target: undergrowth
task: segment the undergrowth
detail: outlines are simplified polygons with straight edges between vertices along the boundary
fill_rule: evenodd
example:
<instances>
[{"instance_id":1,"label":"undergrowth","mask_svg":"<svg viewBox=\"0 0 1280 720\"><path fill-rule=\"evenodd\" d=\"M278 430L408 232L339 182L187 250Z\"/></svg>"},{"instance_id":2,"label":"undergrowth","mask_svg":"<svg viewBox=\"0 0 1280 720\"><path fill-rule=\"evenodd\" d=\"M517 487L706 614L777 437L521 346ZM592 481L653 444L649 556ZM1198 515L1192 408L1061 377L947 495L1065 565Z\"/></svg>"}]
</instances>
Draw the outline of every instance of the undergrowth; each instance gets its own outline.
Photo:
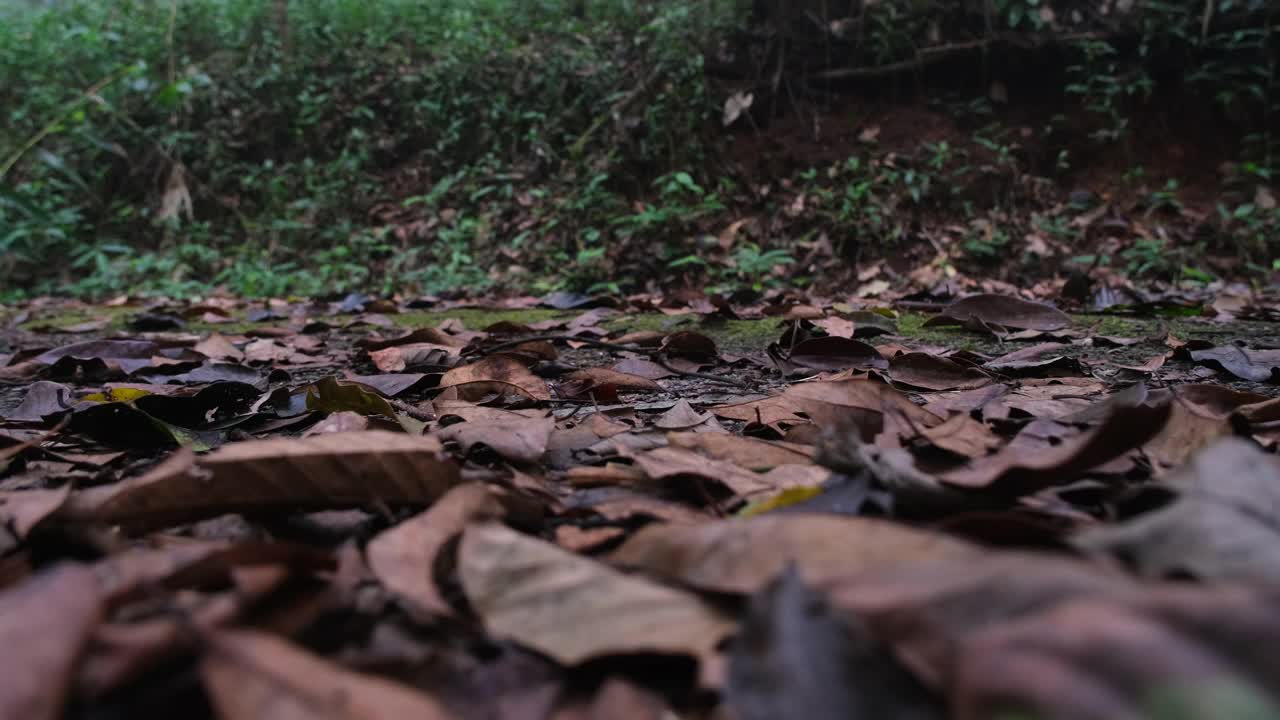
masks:
<instances>
[{"instance_id":1,"label":"undergrowth","mask_svg":"<svg viewBox=\"0 0 1280 720\"><path fill-rule=\"evenodd\" d=\"M834 98L822 95L765 102L766 86L724 76L724 59L776 52L776 30L745 32L747 2L518 0L180 0L0 0L0 301L51 293L98 297L126 292L186 295L218 286L244 296L313 295L354 290L437 292L503 287L627 291L656 278L725 290L806 284L825 271L817 256L840 265L927 242L939 251L937 263L976 270L1043 263L1028 237L1087 268L1109 264L1134 275L1207 282L1218 270L1201 262L1205 252L1233 252L1255 273L1276 269L1280 216L1268 187L1280 169L1280 77L1273 12L1251 26L1205 26L1201 1L1152 4L1138 35L1121 41L1093 36L1066 42L1062 98L1088 121L1071 125L1063 114L1036 128L1018 127L991 98L932 93L929 99L960 117L965 136L882 148L872 136L844 157L771 179L743 175L723 161L735 135L767 133L773 115L827 106ZM1239 153L1207 232L1177 243L1159 234L1078 252L1091 239L1065 216L1090 209L1065 204L1081 142L1096 143L1099 153L1133 153L1133 115L1171 88L1185 93L1240 130ZM948 8L933 1L869 4L854 60L885 65L909 60L935 31L927 19ZM992 37L1047 32L1052 18L1042 0L997 0L985 31ZM1133 158L1134 191L1149 217L1181 213L1179 177L1144 176ZM745 88L760 96L729 131L721 127L726 97ZM1222 18L1256 4L1258 0L1217 1Z\"/></svg>"}]
</instances>

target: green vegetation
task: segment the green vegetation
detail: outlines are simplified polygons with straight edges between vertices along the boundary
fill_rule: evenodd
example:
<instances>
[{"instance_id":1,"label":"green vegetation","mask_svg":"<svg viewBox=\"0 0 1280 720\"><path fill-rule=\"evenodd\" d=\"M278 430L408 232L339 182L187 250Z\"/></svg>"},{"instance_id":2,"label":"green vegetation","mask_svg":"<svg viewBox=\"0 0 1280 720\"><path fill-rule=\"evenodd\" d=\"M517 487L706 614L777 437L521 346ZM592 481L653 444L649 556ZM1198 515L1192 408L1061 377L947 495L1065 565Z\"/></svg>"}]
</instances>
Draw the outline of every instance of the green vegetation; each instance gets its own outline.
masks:
<instances>
[{"instance_id":1,"label":"green vegetation","mask_svg":"<svg viewBox=\"0 0 1280 720\"><path fill-rule=\"evenodd\" d=\"M436 292L489 289L628 291L651 280L693 283L719 291L809 284L831 270L800 262L822 240L836 260L864 259L928 241L963 271L988 272L1013 260L1031 267L1042 260L1022 240L1035 233L1084 266L1110 265L1134 275L1203 283L1222 270L1202 264L1206 253L1236 255L1246 273L1275 270L1280 217L1270 186L1280 171L1280 44L1276 10L1260 0L1217 0L1208 19L1200 0L1150 4L1114 33L1072 34L1041 0L997 0L989 17L934 0L870 4L855 33L814 34L807 4L651 1L357 0L65 0L54 3L0 1L0 300L52 293L97 297L125 292L184 295L218 286L244 296L312 295L355 290ZM1130 191L1148 217L1180 219L1184 178L1142 173L1134 126L1170 106L1199 106L1235 153L1205 231L1177 240L1134 236L1120 250L1088 248L1062 202L1080 170L1116 152L1129 158ZM923 83L924 48L957 45L1011 53L1059 37L1066 60L1041 70L1061 82L1062 111L1034 127L1018 124L988 87L934 89ZM836 64L867 68L923 63L893 84L923 91L930 107L954 120L953 132L881 142L867 119L840 113L839 91L823 91L798 59L778 70L773 31ZM777 177L735 164L734 137L772 133L767 123L786 114L862 128L860 137ZM757 98L730 130L722 128L726 98L746 88Z\"/></svg>"}]
</instances>

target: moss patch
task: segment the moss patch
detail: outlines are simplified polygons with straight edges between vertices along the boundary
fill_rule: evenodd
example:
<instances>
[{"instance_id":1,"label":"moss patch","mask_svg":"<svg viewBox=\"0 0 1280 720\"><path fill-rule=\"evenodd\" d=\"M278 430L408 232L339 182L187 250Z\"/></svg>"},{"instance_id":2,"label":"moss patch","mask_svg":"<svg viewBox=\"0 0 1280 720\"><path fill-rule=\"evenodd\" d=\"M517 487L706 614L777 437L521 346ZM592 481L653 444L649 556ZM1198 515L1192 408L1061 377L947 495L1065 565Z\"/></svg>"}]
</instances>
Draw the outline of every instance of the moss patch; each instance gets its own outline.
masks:
<instances>
[{"instance_id":1,"label":"moss patch","mask_svg":"<svg viewBox=\"0 0 1280 720\"><path fill-rule=\"evenodd\" d=\"M575 314L551 309L494 310L479 308L464 308L441 311L410 311L388 316L390 320L398 326L408 328L416 328L428 326L437 326L446 320L455 319L471 330L479 330L500 322L507 322L525 324L566 317L571 317Z\"/></svg>"}]
</instances>

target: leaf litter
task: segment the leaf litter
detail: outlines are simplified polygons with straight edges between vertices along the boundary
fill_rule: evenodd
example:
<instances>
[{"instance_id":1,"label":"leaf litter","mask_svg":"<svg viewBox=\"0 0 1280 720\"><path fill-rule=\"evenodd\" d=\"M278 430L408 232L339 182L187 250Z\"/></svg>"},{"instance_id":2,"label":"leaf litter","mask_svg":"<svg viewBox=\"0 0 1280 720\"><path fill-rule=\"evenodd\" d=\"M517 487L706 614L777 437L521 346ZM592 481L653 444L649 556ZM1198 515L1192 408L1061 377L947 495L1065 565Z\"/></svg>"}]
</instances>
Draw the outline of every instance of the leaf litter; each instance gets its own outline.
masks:
<instances>
[{"instance_id":1,"label":"leaf litter","mask_svg":"<svg viewBox=\"0 0 1280 720\"><path fill-rule=\"evenodd\" d=\"M836 300L777 291L753 297L509 298L505 308L556 307L551 320L486 322L482 331L442 318L397 330L387 318L425 305L441 312L478 303L434 298L247 305L220 298L217 313L164 302L137 308L124 331L104 322L5 330L0 406L0 637L11 649L0 662L0 717L79 717L109 711L143 715L159 703L218 717L464 717L915 718L1270 717L1280 708L1280 497L1280 405L1275 341L1264 333L1231 338L1232 324L1184 341L1161 326L1134 338L1081 321L1039 298L978 285L969 296L913 295L904 306L936 309L921 338L907 331L892 292ZM714 330L727 320L773 324L772 338L727 341ZM628 316L658 312L663 330L628 327ZM203 312L217 328L192 332Z\"/></svg>"}]
</instances>

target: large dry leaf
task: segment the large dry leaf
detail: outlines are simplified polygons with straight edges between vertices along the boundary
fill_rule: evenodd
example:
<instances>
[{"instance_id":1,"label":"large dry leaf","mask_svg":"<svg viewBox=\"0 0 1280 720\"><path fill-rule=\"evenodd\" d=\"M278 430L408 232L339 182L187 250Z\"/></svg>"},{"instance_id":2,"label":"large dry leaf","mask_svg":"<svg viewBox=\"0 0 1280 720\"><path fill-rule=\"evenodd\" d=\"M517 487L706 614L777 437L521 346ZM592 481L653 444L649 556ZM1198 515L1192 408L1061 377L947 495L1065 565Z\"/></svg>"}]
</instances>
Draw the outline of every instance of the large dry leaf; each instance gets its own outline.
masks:
<instances>
[{"instance_id":1,"label":"large dry leaf","mask_svg":"<svg viewBox=\"0 0 1280 720\"><path fill-rule=\"evenodd\" d=\"M1264 396L1235 391L1224 386L1208 385L1182 385L1173 390L1150 391L1150 397L1171 402L1171 414L1162 431L1142 448L1159 471L1181 466L1200 450L1210 445L1219 438L1234 434L1236 428L1232 418L1237 409L1268 399Z\"/></svg>"},{"instance_id":2,"label":"large dry leaf","mask_svg":"<svg viewBox=\"0 0 1280 720\"><path fill-rule=\"evenodd\" d=\"M871 380L854 379L841 381L827 381L798 383L787 388L783 396L792 406L802 410L816 421L833 420L839 417L838 408L852 408L885 415L891 418L904 417L912 424L923 427L929 427L941 423L942 419L911 402L906 396L883 383Z\"/></svg>"},{"instance_id":3,"label":"large dry leaf","mask_svg":"<svg viewBox=\"0 0 1280 720\"><path fill-rule=\"evenodd\" d=\"M954 717L964 720L997 717L1033 717L1048 720L1092 720L1096 718L1176 718L1188 720L1257 719L1280 717L1280 594L1236 587L1156 586L1141 594L1117 599L1081 599L978 633L965 641L956 663L952 688Z\"/></svg>"},{"instance_id":4,"label":"large dry leaf","mask_svg":"<svg viewBox=\"0 0 1280 720\"><path fill-rule=\"evenodd\" d=\"M519 420L476 421L456 423L433 432L433 436L445 442L457 442L466 452L478 445L487 446L500 456L510 461L520 463L535 463L546 454L551 435L555 428L555 419L550 417L535 419L523 418Z\"/></svg>"},{"instance_id":5,"label":"large dry leaf","mask_svg":"<svg viewBox=\"0 0 1280 720\"><path fill-rule=\"evenodd\" d=\"M0 657L0 718L16 720L54 720L61 717L77 664L105 611L98 583L93 571L83 566L65 566L44 573L18 587L0 594L0 647L5 648Z\"/></svg>"},{"instance_id":6,"label":"large dry leaf","mask_svg":"<svg viewBox=\"0 0 1280 720\"><path fill-rule=\"evenodd\" d=\"M708 654L731 629L733 623L694 595L623 574L593 560L578 556L495 523L473 525L464 532L459 552L458 571L468 599L489 632L496 637L511 639L569 665L608 655L644 653L688 654L700 658Z\"/></svg>"},{"instance_id":7,"label":"large dry leaf","mask_svg":"<svg viewBox=\"0 0 1280 720\"><path fill-rule=\"evenodd\" d=\"M622 456L631 458L649 479L656 481L687 477L697 478L722 484L741 497L776 489L774 485L764 477L731 462L706 457L690 450L676 447L660 447L642 451L634 451L621 444L616 444L618 437L613 442Z\"/></svg>"},{"instance_id":8,"label":"large dry leaf","mask_svg":"<svg viewBox=\"0 0 1280 720\"><path fill-rule=\"evenodd\" d=\"M918 558L915 562L884 564L869 571L851 575L828 584L830 602L865 618L880 637L889 642L915 675L935 689L949 687L964 640L977 632L1076 598L1103 598L1122 597L1140 592L1142 586L1126 576L1084 562L1046 554L991 552L962 561Z\"/></svg>"},{"instance_id":9,"label":"large dry leaf","mask_svg":"<svg viewBox=\"0 0 1280 720\"><path fill-rule=\"evenodd\" d=\"M754 422L766 426L774 426L780 423L804 423L808 420L798 413L803 412L801 404L783 396L775 396L761 399L717 406L708 409L717 417L749 423Z\"/></svg>"},{"instance_id":10,"label":"large dry leaf","mask_svg":"<svg viewBox=\"0 0 1280 720\"><path fill-rule=\"evenodd\" d=\"M413 718L417 720L442 720L455 717L443 705L428 695L387 680L346 670L299 648L276 636L254 631L238 630L215 633L200 668L205 688L220 718L224 720L303 720L313 718L332 718L336 720L379 720L391 718Z\"/></svg>"},{"instance_id":11,"label":"large dry leaf","mask_svg":"<svg viewBox=\"0 0 1280 720\"><path fill-rule=\"evenodd\" d=\"M503 506L495 490L481 483L471 483L453 488L428 510L383 532L371 540L365 550L370 569L389 590L418 611L442 615L452 615L453 608L442 596L434 579L434 566L439 551L450 539L461 533L464 527L473 520L500 517L503 513Z\"/></svg>"},{"instance_id":12,"label":"large dry leaf","mask_svg":"<svg viewBox=\"0 0 1280 720\"><path fill-rule=\"evenodd\" d=\"M1071 317L1051 306L1014 297L990 294L980 294L961 299L948 306L936 317L929 320L925 325L971 324L976 322L988 326L996 326L1008 329L1050 331L1071 326Z\"/></svg>"},{"instance_id":13,"label":"large dry leaf","mask_svg":"<svg viewBox=\"0 0 1280 720\"><path fill-rule=\"evenodd\" d=\"M198 459L188 451L181 451L145 475L112 485L76 492L60 510L61 516L117 523L141 530L225 513L267 509L331 508L382 503L429 504L458 482L460 470L445 455L438 439L380 431L330 433L297 439L284 438L233 443Z\"/></svg>"},{"instance_id":14,"label":"large dry leaf","mask_svg":"<svg viewBox=\"0 0 1280 720\"><path fill-rule=\"evenodd\" d=\"M692 432L678 433L667 433L667 440L671 446L697 451L711 458L728 461L749 470L762 471L785 465L802 465L811 463L812 451L810 447L789 443L768 441L722 433L696 433Z\"/></svg>"},{"instance_id":15,"label":"large dry leaf","mask_svg":"<svg viewBox=\"0 0 1280 720\"><path fill-rule=\"evenodd\" d=\"M480 361L450 370L441 377L439 388L455 387L461 399L477 399L493 392L506 394L519 393L535 400L550 400L550 394L546 382L532 373L523 363L510 355L493 355Z\"/></svg>"},{"instance_id":16,"label":"large dry leaf","mask_svg":"<svg viewBox=\"0 0 1280 720\"><path fill-rule=\"evenodd\" d=\"M1085 548L1115 553L1129 560L1141 574L1157 577L1175 574L1189 574L1199 578L1268 581L1280 581L1280 461L1243 439L1223 438L1194 456L1188 464L1168 477L1166 483L1181 493L1171 504L1117 525L1094 528L1077 537L1077 544Z\"/></svg>"},{"instance_id":17,"label":"large dry leaf","mask_svg":"<svg viewBox=\"0 0 1280 720\"><path fill-rule=\"evenodd\" d=\"M796 513L727 520L691 525L656 524L640 529L610 557L616 563L671 577L696 587L723 592L753 593L761 589L790 563L796 563L806 583L819 583L881 566L933 558L961 563L979 558L982 552L975 546L955 538L877 519Z\"/></svg>"}]
</instances>

